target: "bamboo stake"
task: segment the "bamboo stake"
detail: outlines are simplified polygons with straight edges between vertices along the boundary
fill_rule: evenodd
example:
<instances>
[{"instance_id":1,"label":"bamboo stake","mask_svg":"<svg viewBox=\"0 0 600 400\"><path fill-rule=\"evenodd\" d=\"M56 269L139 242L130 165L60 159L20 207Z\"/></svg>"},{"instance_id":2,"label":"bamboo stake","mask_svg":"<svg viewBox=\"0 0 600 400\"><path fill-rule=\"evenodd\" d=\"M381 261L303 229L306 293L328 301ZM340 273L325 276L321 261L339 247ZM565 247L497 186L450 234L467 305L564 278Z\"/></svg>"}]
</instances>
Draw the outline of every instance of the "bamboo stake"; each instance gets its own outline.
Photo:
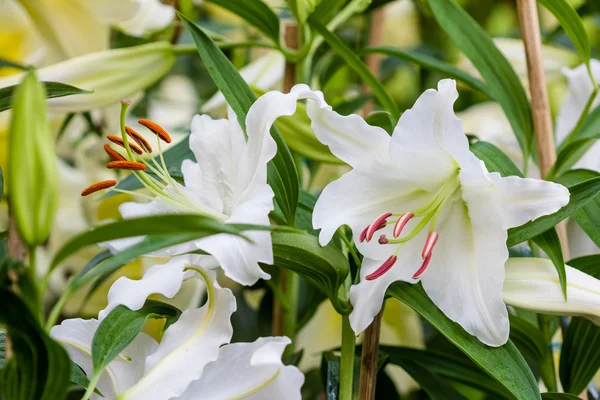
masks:
<instances>
[{"instance_id":1,"label":"bamboo stake","mask_svg":"<svg viewBox=\"0 0 600 400\"><path fill-rule=\"evenodd\" d=\"M361 363L359 387L359 400L373 400L375 396L376 384L378 368L378 362L379 342L383 309L375 318L369 327L365 330L361 358ZM378 7L371 13L369 27L369 46L377 46L381 45L383 37L384 7ZM376 54L369 54L366 61L369 69L376 77L379 73L382 59L380 55ZM372 100L367 103L363 109L363 114L365 117L373 110L373 102ZM370 93L370 89L367 85L363 85L363 93Z\"/></svg>"},{"instance_id":2,"label":"bamboo stake","mask_svg":"<svg viewBox=\"0 0 600 400\"><path fill-rule=\"evenodd\" d=\"M273 321L272 330L274 336L280 336L284 334L284 312L282 308L281 303L274 297L273 306ZM283 36L286 47L293 49L299 49L299 42L298 27L296 23L292 21L285 23ZM286 61L283 82L283 93L289 93L291 89L296 83L296 64ZM288 284L294 283L287 281L295 279L290 275L288 278L288 271L284 269L280 269L280 280L279 285L280 289L280 293L285 294L288 290ZM295 304L291 304L291 306L295 306Z\"/></svg>"},{"instance_id":3,"label":"bamboo stake","mask_svg":"<svg viewBox=\"0 0 600 400\"><path fill-rule=\"evenodd\" d=\"M535 139L540 171L542 178L546 176L556 160L556 153L550 108L543 65L542 45L536 0L518 0L517 5L522 35L526 54L529 83ZM569 260L568 244L565 223L560 223L556 227L561 243L564 259Z\"/></svg>"}]
</instances>

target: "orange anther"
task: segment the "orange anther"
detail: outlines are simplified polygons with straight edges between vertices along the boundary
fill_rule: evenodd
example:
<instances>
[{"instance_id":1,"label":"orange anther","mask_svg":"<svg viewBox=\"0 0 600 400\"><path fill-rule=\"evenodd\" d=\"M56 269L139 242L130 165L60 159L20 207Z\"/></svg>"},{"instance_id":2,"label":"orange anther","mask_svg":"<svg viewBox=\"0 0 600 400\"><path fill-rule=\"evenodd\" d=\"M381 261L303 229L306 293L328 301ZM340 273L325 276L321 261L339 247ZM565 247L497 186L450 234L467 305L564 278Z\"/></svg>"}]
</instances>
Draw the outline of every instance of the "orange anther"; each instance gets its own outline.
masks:
<instances>
[{"instance_id":1,"label":"orange anther","mask_svg":"<svg viewBox=\"0 0 600 400\"><path fill-rule=\"evenodd\" d=\"M169 134L159 125L152 121L147 119L141 119L137 122L147 128L155 134L162 140L167 143L171 143L171 138Z\"/></svg>"},{"instance_id":2,"label":"orange anther","mask_svg":"<svg viewBox=\"0 0 600 400\"><path fill-rule=\"evenodd\" d=\"M112 161L107 164L107 168L112 169L136 170L145 170L147 166L143 164L143 163L131 161Z\"/></svg>"},{"instance_id":3,"label":"orange anther","mask_svg":"<svg viewBox=\"0 0 600 400\"><path fill-rule=\"evenodd\" d=\"M112 135L108 135L107 138L112 142L120 146L125 148L125 145L123 139L117 136ZM143 150L139 147L133 143L129 143L130 148L136 153L139 155L143 154Z\"/></svg>"},{"instance_id":4,"label":"orange anther","mask_svg":"<svg viewBox=\"0 0 600 400\"><path fill-rule=\"evenodd\" d=\"M81 196L87 196L98 191L106 189L115 186L118 182L114 180L103 180L105 181L98 182L91 185L85 189L81 192Z\"/></svg>"},{"instance_id":5,"label":"orange anther","mask_svg":"<svg viewBox=\"0 0 600 400\"><path fill-rule=\"evenodd\" d=\"M132 139L142 148L148 153L152 153L152 148L148 141L140 134L129 126L125 127L127 135Z\"/></svg>"},{"instance_id":6,"label":"orange anther","mask_svg":"<svg viewBox=\"0 0 600 400\"><path fill-rule=\"evenodd\" d=\"M126 160L120 153L113 149L110 145L106 144L104 144L104 149L107 154L111 160L112 161L126 161Z\"/></svg>"}]
</instances>

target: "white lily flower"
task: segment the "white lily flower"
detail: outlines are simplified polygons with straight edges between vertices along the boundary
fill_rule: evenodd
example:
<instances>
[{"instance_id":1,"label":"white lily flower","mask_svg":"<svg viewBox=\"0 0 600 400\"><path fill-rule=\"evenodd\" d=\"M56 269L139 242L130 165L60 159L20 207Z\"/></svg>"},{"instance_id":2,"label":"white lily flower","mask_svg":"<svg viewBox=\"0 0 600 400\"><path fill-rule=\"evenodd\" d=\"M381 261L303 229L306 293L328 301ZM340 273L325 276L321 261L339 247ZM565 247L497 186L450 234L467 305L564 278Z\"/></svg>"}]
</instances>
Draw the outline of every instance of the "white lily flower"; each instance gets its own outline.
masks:
<instances>
[{"instance_id":1,"label":"white lily flower","mask_svg":"<svg viewBox=\"0 0 600 400\"><path fill-rule=\"evenodd\" d=\"M155 197L150 203L126 203L121 205L119 210L124 218L171 213L190 213L208 216L223 222L269 225L268 213L273 209L273 191L267 183L267 163L276 155L276 144L269 133L270 128L276 118L282 115L292 115L295 109L295 102L281 105L284 95L275 91L258 99L249 110L246 120L247 139L231 109L229 119L214 120L205 115L194 117L191 128L190 147L197 161L184 160L181 169L184 180L183 186L168 177L165 167L160 173L166 180L164 184L157 182L147 186ZM259 263L273 264L273 253L270 233L266 231L252 231L244 233L255 243L251 243L240 237L228 234L219 234L169 248L153 255L180 254L200 249L214 256L228 277L243 285L252 285L259 279L269 279L270 275L260 268ZM120 251L138 242L142 238L131 238L106 243L114 251ZM141 180L146 180L146 175L140 171Z\"/></svg>"},{"instance_id":2,"label":"white lily flower","mask_svg":"<svg viewBox=\"0 0 600 400\"><path fill-rule=\"evenodd\" d=\"M272 89L283 79L285 64L285 57L278 50L269 50L267 53L256 60L241 68L239 72L244 79L250 86L255 87L264 91ZM214 95L202 105L201 110L204 113L209 113L217 109L226 104L225 98L221 92L218 92Z\"/></svg>"},{"instance_id":3,"label":"white lily flower","mask_svg":"<svg viewBox=\"0 0 600 400\"><path fill-rule=\"evenodd\" d=\"M94 91L89 94L74 95L48 100L48 108L50 112L64 113L91 110L89 109L106 106L141 90L152 84L169 71L175 61L175 57L171 44L167 42L156 42L150 44L120 49L102 51L81 56L63 62L39 69L37 73L40 81L51 81L69 84L82 89ZM0 79L0 88L16 85L22 80L23 74L19 73Z\"/></svg>"},{"instance_id":4,"label":"white lily flower","mask_svg":"<svg viewBox=\"0 0 600 400\"><path fill-rule=\"evenodd\" d=\"M30 64L38 62L45 53L42 38L36 30L26 11L18 1L14 0L4 0L0 6L0 47L2 50L2 58L20 64ZM0 68L0 77L6 72L15 72L11 69L7 71L4 68Z\"/></svg>"},{"instance_id":5,"label":"white lily flower","mask_svg":"<svg viewBox=\"0 0 600 400\"><path fill-rule=\"evenodd\" d=\"M116 281L109 293L109 306L98 315L101 322L117 305L124 305L134 310L141 308L150 294L159 294L171 298L180 290L184 280L201 277L207 286L208 300L204 306L184 311L177 322L167 328L160 342L156 343L150 336L140 333L128 347L112 361L103 373L97 388L106 399L148 399L195 398L199 395L212 399L230 399L253 398L259 399L284 398L300 399L300 391L304 378L297 368L284 366L281 361L283 350L290 340L284 337L262 338L253 343L228 344L233 333L230 318L236 307L235 298L229 289L222 289L215 280L214 263L211 257L186 255L172 258L168 263L151 267L141 280L132 280L123 277ZM51 337L64 344L71 357L84 371L88 377L92 377L91 348L94 334L99 325L99 321L75 319L65 321L51 330Z\"/></svg>"},{"instance_id":6,"label":"white lily flower","mask_svg":"<svg viewBox=\"0 0 600 400\"><path fill-rule=\"evenodd\" d=\"M567 301L563 296L560 284L555 268L550 260L537 258L510 258L505 265L506 275L502 296L505 303L514 306L545 314L579 316L587 318L596 324L600 325L600 280L595 278L567 265L565 266L567 281Z\"/></svg>"},{"instance_id":7,"label":"white lily flower","mask_svg":"<svg viewBox=\"0 0 600 400\"><path fill-rule=\"evenodd\" d=\"M322 93L310 92L305 85L297 85L289 95L291 99L310 98L317 101L307 103L307 111L317 138L329 147L332 153L353 167L351 171L326 187L317 201L313 215L313 227L321 230L319 240L322 245L327 244L341 225L347 224L353 229L355 242L365 258L361 269L361 282L351 288L350 296L354 309L350 317L352 327L356 333L362 332L381 309L387 286L399 280L415 283L421 281L425 290L437 306L451 319L461 324L465 330L492 347L507 342L509 327L507 312L501 298L505 261L509 258L506 246L507 229L554 212L569 202L569 192L565 187L551 182L513 177L504 178L496 173L489 173L482 162L471 153L460 122L453 113L453 103L458 97L455 80L441 80L437 90L427 90L417 101L414 107L403 114L391 138L383 129L369 125L357 115L342 116L334 112L323 100Z\"/></svg>"}]
</instances>

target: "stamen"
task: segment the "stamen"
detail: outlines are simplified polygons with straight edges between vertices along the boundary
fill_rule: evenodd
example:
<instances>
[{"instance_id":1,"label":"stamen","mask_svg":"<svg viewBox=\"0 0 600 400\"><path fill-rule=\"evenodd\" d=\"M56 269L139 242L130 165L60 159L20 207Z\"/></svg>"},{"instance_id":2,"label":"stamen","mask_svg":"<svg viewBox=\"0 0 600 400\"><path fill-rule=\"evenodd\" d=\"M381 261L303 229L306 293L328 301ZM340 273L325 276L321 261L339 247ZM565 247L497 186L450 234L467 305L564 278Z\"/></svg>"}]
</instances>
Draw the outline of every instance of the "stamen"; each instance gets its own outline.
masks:
<instances>
[{"instance_id":1,"label":"stamen","mask_svg":"<svg viewBox=\"0 0 600 400\"><path fill-rule=\"evenodd\" d=\"M430 262L432 255L432 253L429 253L427 257L424 260L421 266L415 273L412 278L415 279L417 279L421 277L421 276L426 270Z\"/></svg>"},{"instance_id":2,"label":"stamen","mask_svg":"<svg viewBox=\"0 0 600 400\"><path fill-rule=\"evenodd\" d=\"M422 252L422 256L424 259L431 255L432 250L436 243L439 237L439 234L433 231L428 233L428 235L424 246Z\"/></svg>"},{"instance_id":3,"label":"stamen","mask_svg":"<svg viewBox=\"0 0 600 400\"><path fill-rule=\"evenodd\" d=\"M148 141L140 134L129 126L125 127L127 135L132 139L142 148L148 153L152 153L152 148Z\"/></svg>"},{"instance_id":4,"label":"stamen","mask_svg":"<svg viewBox=\"0 0 600 400\"><path fill-rule=\"evenodd\" d=\"M384 234L383 234L379 237L378 242L378 243L382 245L387 244L389 242L386 235Z\"/></svg>"},{"instance_id":5,"label":"stamen","mask_svg":"<svg viewBox=\"0 0 600 400\"><path fill-rule=\"evenodd\" d=\"M361 243L364 242L368 230L370 225L367 225L363 230L360 235L359 240Z\"/></svg>"},{"instance_id":6,"label":"stamen","mask_svg":"<svg viewBox=\"0 0 600 400\"><path fill-rule=\"evenodd\" d=\"M381 229L386 226L385 221L393 214L388 212L388 213L381 214L378 218L376 218L374 222L368 227L366 235L366 240L369 241L371 240L375 232Z\"/></svg>"},{"instance_id":7,"label":"stamen","mask_svg":"<svg viewBox=\"0 0 600 400\"><path fill-rule=\"evenodd\" d=\"M112 169L135 170L144 170L146 169L146 165L142 164L144 163L129 161L112 161L107 164L107 168Z\"/></svg>"},{"instance_id":8,"label":"stamen","mask_svg":"<svg viewBox=\"0 0 600 400\"><path fill-rule=\"evenodd\" d=\"M119 137L112 135L108 135L107 138L112 142L124 148L125 148L125 145L123 139ZM133 143L129 143L129 145L138 155L142 155L143 154L143 150L139 147Z\"/></svg>"},{"instance_id":9,"label":"stamen","mask_svg":"<svg viewBox=\"0 0 600 400\"><path fill-rule=\"evenodd\" d=\"M115 150L109 145L108 144L104 144L104 149L107 154L111 160L112 161L126 161L126 158L125 158L119 153Z\"/></svg>"},{"instance_id":10,"label":"stamen","mask_svg":"<svg viewBox=\"0 0 600 400\"><path fill-rule=\"evenodd\" d=\"M394 238L396 238L400 236L403 229L409 221L410 219L414 217L414 213L405 213L399 218L394 226L393 230L393 234Z\"/></svg>"},{"instance_id":11,"label":"stamen","mask_svg":"<svg viewBox=\"0 0 600 400\"><path fill-rule=\"evenodd\" d=\"M387 272L395 263L397 259L397 256L393 255L392 255L376 270L372 273L366 276L365 279L368 280L373 280L381 276Z\"/></svg>"},{"instance_id":12,"label":"stamen","mask_svg":"<svg viewBox=\"0 0 600 400\"><path fill-rule=\"evenodd\" d=\"M147 119L141 119L137 121L139 122L138 123L144 126L154 133L155 134L162 140L167 143L171 143L171 139L169 134L159 125L154 122Z\"/></svg>"},{"instance_id":13,"label":"stamen","mask_svg":"<svg viewBox=\"0 0 600 400\"><path fill-rule=\"evenodd\" d=\"M85 189L81 192L81 196L87 196L98 191L106 189L114 186L117 184L117 180L103 180L105 181L98 182L91 185Z\"/></svg>"}]
</instances>

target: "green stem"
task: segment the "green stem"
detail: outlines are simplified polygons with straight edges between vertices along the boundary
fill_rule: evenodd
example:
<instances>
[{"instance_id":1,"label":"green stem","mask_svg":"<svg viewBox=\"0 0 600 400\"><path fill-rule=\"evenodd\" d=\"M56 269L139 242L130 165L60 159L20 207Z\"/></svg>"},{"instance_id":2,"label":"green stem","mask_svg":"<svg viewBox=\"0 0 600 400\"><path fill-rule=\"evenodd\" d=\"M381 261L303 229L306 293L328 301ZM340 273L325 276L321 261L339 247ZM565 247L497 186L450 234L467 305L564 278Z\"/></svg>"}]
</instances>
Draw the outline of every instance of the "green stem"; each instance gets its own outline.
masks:
<instances>
[{"instance_id":1,"label":"green stem","mask_svg":"<svg viewBox=\"0 0 600 400\"><path fill-rule=\"evenodd\" d=\"M81 400L89 400L89 399L94 392L102 374L100 370L100 373L95 373L90 382L84 395Z\"/></svg>"},{"instance_id":2,"label":"green stem","mask_svg":"<svg viewBox=\"0 0 600 400\"><path fill-rule=\"evenodd\" d=\"M43 320L43 287L38 283L37 272L37 257L36 246L32 246L28 248L28 269L27 267L28 279L30 280L30 284L33 288L35 292L34 294L35 300L30 304L35 304L35 308L34 313L39 318L40 324Z\"/></svg>"},{"instance_id":3,"label":"green stem","mask_svg":"<svg viewBox=\"0 0 600 400\"><path fill-rule=\"evenodd\" d=\"M244 47L258 47L274 49L278 48L275 44L265 41L251 41L229 42L217 42L216 43L218 47L222 50ZM177 45L172 47L175 55L181 55L196 54L198 50L197 49L196 45Z\"/></svg>"},{"instance_id":4,"label":"green stem","mask_svg":"<svg viewBox=\"0 0 600 400\"><path fill-rule=\"evenodd\" d=\"M353 390L354 361L355 357L356 336L350 325L349 316L345 314L342 318L342 342L340 368L340 377L339 400L352 400Z\"/></svg>"},{"instance_id":5,"label":"green stem","mask_svg":"<svg viewBox=\"0 0 600 400\"><path fill-rule=\"evenodd\" d=\"M297 327L298 311L299 285L299 278L297 274L289 270L288 269L286 279L286 289L285 294L287 306L283 308L283 334L291 339L292 343L288 346L286 348L284 355L289 355L293 354L295 349L294 345Z\"/></svg>"},{"instance_id":6,"label":"green stem","mask_svg":"<svg viewBox=\"0 0 600 400\"><path fill-rule=\"evenodd\" d=\"M64 306L71 297L74 292L73 288L69 285L63 293L52 309L50 313L46 322L46 331L49 332L50 330L56 323Z\"/></svg>"}]
</instances>

